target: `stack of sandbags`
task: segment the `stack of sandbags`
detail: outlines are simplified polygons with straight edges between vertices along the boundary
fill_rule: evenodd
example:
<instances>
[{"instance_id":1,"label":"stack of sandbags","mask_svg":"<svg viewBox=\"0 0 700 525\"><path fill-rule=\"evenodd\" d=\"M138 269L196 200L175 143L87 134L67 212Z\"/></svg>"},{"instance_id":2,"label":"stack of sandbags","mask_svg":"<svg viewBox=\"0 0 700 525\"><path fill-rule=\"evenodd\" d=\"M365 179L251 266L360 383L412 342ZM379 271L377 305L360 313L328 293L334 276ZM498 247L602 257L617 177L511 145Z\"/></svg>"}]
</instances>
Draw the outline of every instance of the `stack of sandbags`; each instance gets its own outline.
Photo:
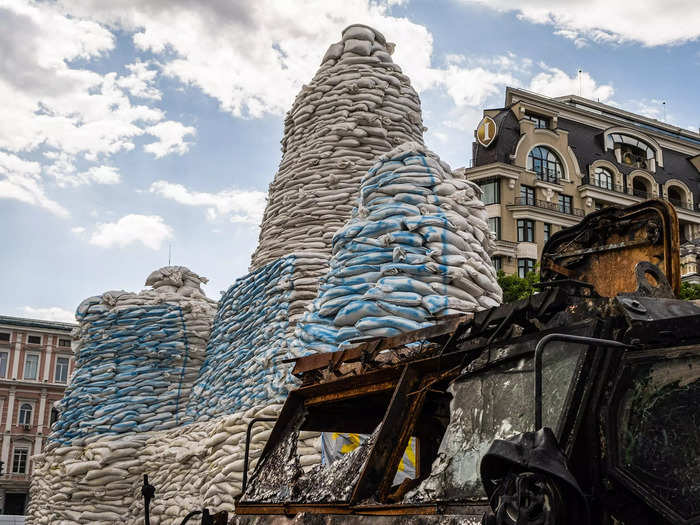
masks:
<instances>
[{"instance_id":1,"label":"stack of sandbags","mask_svg":"<svg viewBox=\"0 0 700 525\"><path fill-rule=\"evenodd\" d=\"M418 143L406 143L381 156L362 181L358 206L347 224L334 235L330 271L321 281L318 297L296 329L305 353L335 351L340 343L363 336L390 336L427 326L430 319L450 314L471 312L500 304L502 296L489 255L492 244L484 205L479 199L481 190L473 183L453 177L449 166Z\"/></svg>"},{"instance_id":2,"label":"stack of sandbags","mask_svg":"<svg viewBox=\"0 0 700 525\"><path fill-rule=\"evenodd\" d=\"M269 188L268 201L260 231L259 244L252 258L252 268L257 268L301 249L315 250L330 253L332 235L349 217L356 198L360 179L380 154L405 141L422 142L423 129L419 97L410 84L410 80L391 59L393 48L378 31L363 25L351 25L343 31L341 41L330 46L318 71L311 82L303 87L286 116L282 147L283 155L278 172Z\"/></svg>"},{"instance_id":3,"label":"stack of sandbags","mask_svg":"<svg viewBox=\"0 0 700 525\"><path fill-rule=\"evenodd\" d=\"M76 351L76 370L59 406L60 417L53 427L49 439L50 445L82 444L91 436L158 430L176 427L184 415L190 391L201 367L215 309L215 302L206 297L199 286L205 280L184 267L166 267L151 274L147 280L154 288L137 294L118 290L88 298L79 305L76 316L80 324L74 335L78 341Z\"/></svg>"},{"instance_id":4,"label":"stack of sandbags","mask_svg":"<svg viewBox=\"0 0 700 525\"><path fill-rule=\"evenodd\" d=\"M280 362L290 357L289 340L293 334L295 320L301 316L305 306L316 295L318 279L328 270L326 255L307 251L294 254L277 260L241 278L222 296L213 326L205 360L189 401L187 412L188 420L206 420L222 415L235 413L277 402L284 399L292 383L288 373L290 366Z\"/></svg>"},{"instance_id":5,"label":"stack of sandbags","mask_svg":"<svg viewBox=\"0 0 700 525\"><path fill-rule=\"evenodd\" d=\"M131 434L115 436L103 436L84 445L68 445L55 448L50 452L33 458L33 471L30 489L30 502L27 511L27 523L32 524L50 524L54 523L73 524L96 523L135 523L128 518L129 510L134 507L134 501L140 496L138 484L142 476L142 464L141 453L148 434Z\"/></svg>"},{"instance_id":6,"label":"stack of sandbags","mask_svg":"<svg viewBox=\"0 0 700 525\"><path fill-rule=\"evenodd\" d=\"M101 437L81 446L73 445L55 448L51 453L34 458L34 473L30 489L29 524L51 524L118 523L139 524L143 522L143 503L141 492L143 474L148 474L150 483L156 487L156 494L151 506L151 524L156 525L178 525L188 512L206 507L214 511L234 511L234 499L240 492L242 483L246 432L249 423L253 417L276 417L282 406L278 404L259 409L251 409L240 415L226 416L215 421L195 423L172 430ZM302 432L299 437L298 450L300 464L307 469L321 461L317 434ZM251 429L249 472L254 468L273 426L273 422L258 422Z\"/></svg>"}]
</instances>

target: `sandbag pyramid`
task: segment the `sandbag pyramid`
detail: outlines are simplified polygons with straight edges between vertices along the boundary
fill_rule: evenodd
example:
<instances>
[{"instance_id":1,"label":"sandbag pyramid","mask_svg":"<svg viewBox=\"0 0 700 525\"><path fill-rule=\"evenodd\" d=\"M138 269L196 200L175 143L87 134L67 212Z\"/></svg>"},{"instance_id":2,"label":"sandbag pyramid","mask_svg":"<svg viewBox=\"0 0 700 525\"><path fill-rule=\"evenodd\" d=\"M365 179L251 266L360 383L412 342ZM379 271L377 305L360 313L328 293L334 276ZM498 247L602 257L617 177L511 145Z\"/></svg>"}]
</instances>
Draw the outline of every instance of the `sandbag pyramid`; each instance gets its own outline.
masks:
<instances>
[{"instance_id":1,"label":"sandbag pyramid","mask_svg":"<svg viewBox=\"0 0 700 525\"><path fill-rule=\"evenodd\" d=\"M488 254L492 246L484 204L478 199L482 191L473 183L454 177L449 166L420 144L408 142L381 156L362 180L358 205L353 211L352 218L333 236L333 255L330 262L330 271L320 280L319 293L296 330L304 353L335 351L342 342L365 336L390 336L428 326L438 316L470 312L499 305L503 296Z\"/></svg>"}]
</instances>

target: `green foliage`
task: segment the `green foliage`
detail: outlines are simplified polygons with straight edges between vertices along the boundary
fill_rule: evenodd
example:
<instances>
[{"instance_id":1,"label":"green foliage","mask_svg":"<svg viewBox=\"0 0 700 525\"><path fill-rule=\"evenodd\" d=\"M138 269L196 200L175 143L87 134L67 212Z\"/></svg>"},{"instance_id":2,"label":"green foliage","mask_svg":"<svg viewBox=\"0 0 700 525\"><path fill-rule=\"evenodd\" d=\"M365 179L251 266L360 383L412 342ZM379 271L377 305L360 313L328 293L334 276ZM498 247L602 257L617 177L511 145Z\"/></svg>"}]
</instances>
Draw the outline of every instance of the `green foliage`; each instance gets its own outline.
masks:
<instances>
[{"instance_id":1,"label":"green foliage","mask_svg":"<svg viewBox=\"0 0 700 525\"><path fill-rule=\"evenodd\" d=\"M686 282L681 282L679 298L686 300L695 300L700 299L700 284L693 284Z\"/></svg>"},{"instance_id":2,"label":"green foliage","mask_svg":"<svg viewBox=\"0 0 700 525\"><path fill-rule=\"evenodd\" d=\"M499 286L503 289L503 302L508 303L526 298L537 292L534 284L539 282L539 273L537 265L533 271L527 273L524 278L520 278L517 274L511 275L506 275L501 269L498 273L497 277Z\"/></svg>"}]
</instances>

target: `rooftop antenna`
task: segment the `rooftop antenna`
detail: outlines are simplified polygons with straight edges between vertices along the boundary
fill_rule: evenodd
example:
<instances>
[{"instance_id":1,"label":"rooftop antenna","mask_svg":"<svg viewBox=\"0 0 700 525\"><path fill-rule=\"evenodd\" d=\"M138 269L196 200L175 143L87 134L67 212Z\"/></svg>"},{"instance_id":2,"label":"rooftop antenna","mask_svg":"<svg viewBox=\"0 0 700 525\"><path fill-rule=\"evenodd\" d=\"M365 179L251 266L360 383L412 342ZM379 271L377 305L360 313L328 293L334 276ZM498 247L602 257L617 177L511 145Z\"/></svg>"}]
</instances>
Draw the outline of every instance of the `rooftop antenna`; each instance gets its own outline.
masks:
<instances>
[{"instance_id":1,"label":"rooftop antenna","mask_svg":"<svg viewBox=\"0 0 700 525\"><path fill-rule=\"evenodd\" d=\"M666 114L666 101L662 101L663 113L664 122L666 122L667 119Z\"/></svg>"},{"instance_id":2,"label":"rooftop antenna","mask_svg":"<svg viewBox=\"0 0 700 525\"><path fill-rule=\"evenodd\" d=\"M582 69L578 69L579 90L579 96L582 97Z\"/></svg>"}]
</instances>

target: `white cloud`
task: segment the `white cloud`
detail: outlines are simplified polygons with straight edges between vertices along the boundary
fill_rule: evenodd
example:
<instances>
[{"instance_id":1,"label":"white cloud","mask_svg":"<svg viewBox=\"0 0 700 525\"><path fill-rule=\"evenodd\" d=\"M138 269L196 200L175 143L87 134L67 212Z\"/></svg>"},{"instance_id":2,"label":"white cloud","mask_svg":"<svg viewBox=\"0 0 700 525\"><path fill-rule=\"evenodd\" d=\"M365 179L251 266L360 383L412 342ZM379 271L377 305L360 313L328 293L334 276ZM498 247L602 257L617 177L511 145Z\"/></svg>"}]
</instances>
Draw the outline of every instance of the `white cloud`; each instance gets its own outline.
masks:
<instances>
[{"instance_id":1,"label":"white cloud","mask_svg":"<svg viewBox=\"0 0 700 525\"><path fill-rule=\"evenodd\" d=\"M55 179L58 187L76 187L93 183L110 185L121 182L121 176L117 167L103 165L97 166L93 166L83 172L77 173L73 164L74 158L69 155L54 152L55 156L54 163L46 167L44 171Z\"/></svg>"},{"instance_id":2,"label":"white cloud","mask_svg":"<svg viewBox=\"0 0 700 525\"><path fill-rule=\"evenodd\" d=\"M394 59L410 77L418 91L446 83L444 76L453 74L432 67L433 38L428 29L405 18L390 16L389 6L402 3L394 0L308 0L303 4L273 0L261 0L254 2L194 2L187 0L135 3L125 0L109 2L86 2L82 0L65 0L61 3L76 16L85 17L134 34L133 39L138 48L156 53L163 73L186 84L196 86L219 102L221 108L235 116L258 118L267 113L282 115L290 106L297 92L315 73L323 55L330 44L339 40L342 29L353 23L364 23L376 28L397 44Z\"/></svg>"},{"instance_id":3,"label":"white cloud","mask_svg":"<svg viewBox=\"0 0 700 525\"><path fill-rule=\"evenodd\" d=\"M21 308L21 314L30 318L50 321L54 321L75 323L76 321L74 313L65 309L58 307L35 308L30 306L25 306Z\"/></svg>"},{"instance_id":4,"label":"white cloud","mask_svg":"<svg viewBox=\"0 0 700 525\"><path fill-rule=\"evenodd\" d=\"M147 130L165 119L164 111L149 104L161 97L155 85L159 73L152 63L137 62L126 66L128 73L121 76L114 72L103 74L91 70L93 62L102 58L115 48L115 37L111 30L97 21L74 16L56 3L40 3L11 0L0 4L0 100L11 101L3 105L3 123L0 127L0 154L26 161L26 156L40 148L43 155L39 172L21 175L14 171L0 179L2 197L12 198L47 209L58 215L67 215L67 211L47 196L47 181L55 182L59 187L74 187L89 183L116 183L119 179L119 173L98 165L76 174L75 162L80 159L100 164L111 155L136 148L134 139L147 134ZM175 143L159 146L160 157L170 152L181 153L187 148ZM129 95L147 102L133 104Z\"/></svg>"},{"instance_id":5,"label":"white cloud","mask_svg":"<svg viewBox=\"0 0 700 525\"><path fill-rule=\"evenodd\" d=\"M139 242L148 248L158 250L164 241L173 237L173 229L165 223L162 217L133 214L129 214L112 223L102 223L97 225L96 231L92 234L89 242L94 245L107 248L116 246L122 247Z\"/></svg>"},{"instance_id":6,"label":"white cloud","mask_svg":"<svg viewBox=\"0 0 700 525\"><path fill-rule=\"evenodd\" d=\"M79 226L71 228L71 232L77 235L84 233L86 230L86 228L81 226Z\"/></svg>"},{"instance_id":7,"label":"white cloud","mask_svg":"<svg viewBox=\"0 0 700 525\"><path fill-rule=\"evenodd\" d=\"M117 85L122 88L127 90L131 95L135 97L156 100L160 100L163 94L154 86L158 75L158 71L149 67L152 64L148 62L136 62L125 66L132 73L125 77L120 77L117 81Z\"/></svg>"},{"instance_id":8,"label":"white cloud","mask_svg":"<svg viewBox=\"0 0 700 525\"><path fill-rule=\"evenodd\" d=\"M121 181L121 177L119 171L116 167L102 165L104 166L94 166L79 175L80 177L89 181L93 181L99 184L116 184Z\"/></svg>"},{"instance_id":9,"label":"white cloud","mask_svg":"<svg viewBox=\"0 0 700 525\"><path fill-rule=\"evenodd\" d=\"M175 184L162 180L153 183L150 187L151 192L184 205L206 207L206 215L209 220L213 220L222 215L230 215L231 221L259 224L262 218L266 202L266 194L260 191L232 189L211 193L192 191L180 184Z\"/></svg>"},{"instance_id":10,"label":"white cloud","mask_svg":"<svg viewBox=\"0 0 700 525\"><path fill-rule=\"evenodd\" d=\"M548 24L554 26L556 33L573 41L579 47L589 42L610 43L638 42L646 46L672 45L697 40L700 36L700 2L657 0L647 0L641 3L633 0L619 0L612 2L605 0L568 0L564 2L552 2L548 0L460 0L464 3L474 3L503 12L515 11L521 19L540 24Z\"/></svg>"},{"instance_id":11,"label":"white cloud","mask_svg":"<svg viewBox=\"0 0 700 525\"><path fill-rule=\"evenodd\" d=\"M535 75L531 80L529 86L529 90L548 96L554 97L568 95L580 95L586 98L603 102L609 101L614 93L614 88L608 84L599 85L588 72L582 72L579 79L578 71L570 76L562 70L542 64L543 71Z\"/></svg>"},{"instance_id":12,"label":"white cloud","mask_svg":"<svg viewBox=\"0 0 700 525\"><path fill-rule=\"evenodd\" d=\"M63 206L46 195L40 180L41 165L37 162L24 160L17 156L0 151L0 199L11 199L41 207L60 217L66 217L70 214Z\"/></svg>"},{"instance_id":13,"label":"white cloud","mask_svg":"<svg viewBox=\"0 0 700 525\"><path fill-rule=\"evenodd\" d=\"M176 121L166 121L147 128L146 132L158 138L156 142L151 143L144 146L144 150L154 154L157 159L172 153L181 155L187 152L192 143L184 141L186 136L193 136L196 132L196 128L186 126Z\"/></svg>"}]
</instances>

